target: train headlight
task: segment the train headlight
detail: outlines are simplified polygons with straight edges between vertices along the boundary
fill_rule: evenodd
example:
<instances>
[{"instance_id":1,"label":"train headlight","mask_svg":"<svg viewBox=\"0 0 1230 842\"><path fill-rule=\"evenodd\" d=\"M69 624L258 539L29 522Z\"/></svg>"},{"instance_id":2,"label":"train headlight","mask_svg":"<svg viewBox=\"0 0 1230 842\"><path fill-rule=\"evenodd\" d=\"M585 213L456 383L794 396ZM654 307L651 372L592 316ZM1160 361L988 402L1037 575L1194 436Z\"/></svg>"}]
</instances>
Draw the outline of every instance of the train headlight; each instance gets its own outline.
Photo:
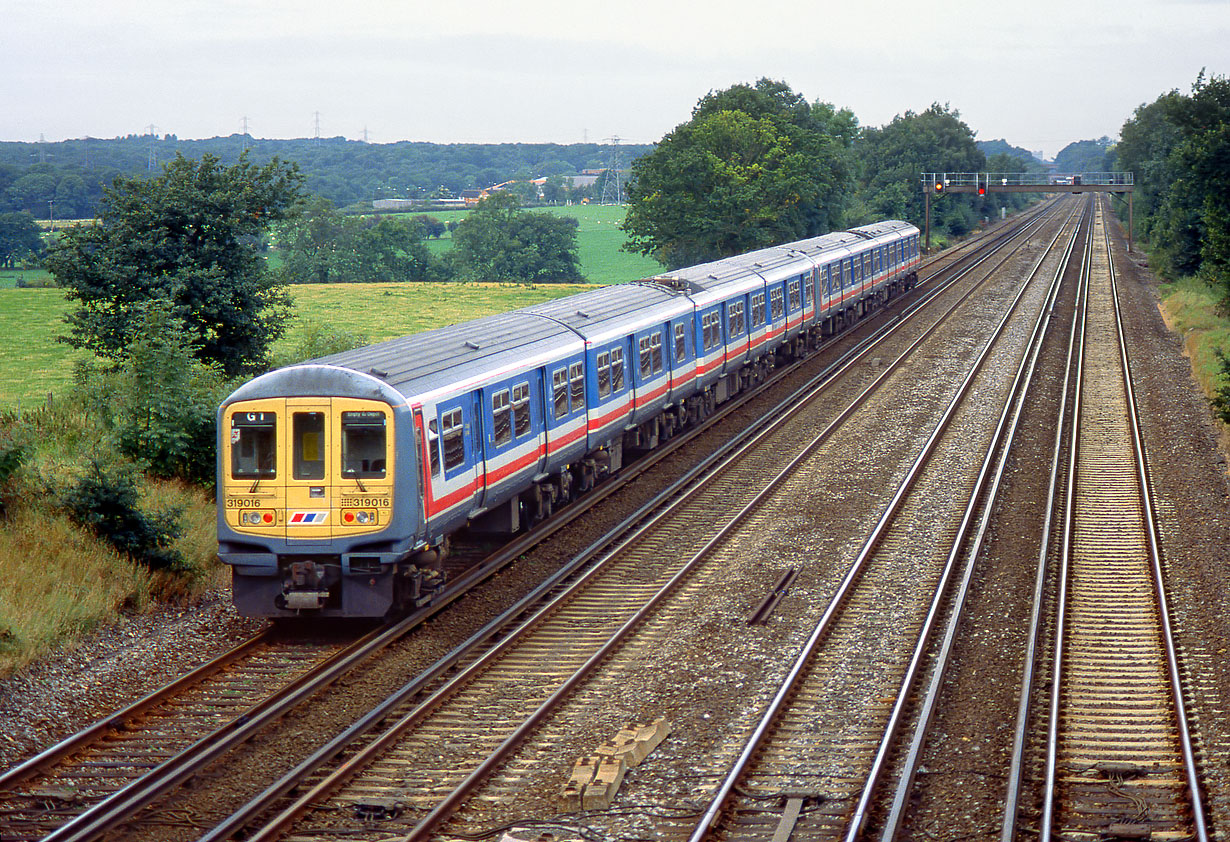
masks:
<instances>
[{"instance_id":1,"label":"train headlight","mask_svg":"<svg viewBox=\"0 0 1230 842\"><path fill-rule=\"evenodd\" d=\"M378 521L377 512L369 510L347 510L342 513L342 523L350 525L375 525Z\"/></svg>"},{"instance_id":2,"label":"train headlight","mask_svg":"<svg viewBox=\"0 0 1230 842\"><path fill-rule=\"evenodd\" d=\"M240 513L240 521L241 525L250 526L272 525L276 521L272 512L256 510L247 510Z\"/></svg>"}]
</instances>

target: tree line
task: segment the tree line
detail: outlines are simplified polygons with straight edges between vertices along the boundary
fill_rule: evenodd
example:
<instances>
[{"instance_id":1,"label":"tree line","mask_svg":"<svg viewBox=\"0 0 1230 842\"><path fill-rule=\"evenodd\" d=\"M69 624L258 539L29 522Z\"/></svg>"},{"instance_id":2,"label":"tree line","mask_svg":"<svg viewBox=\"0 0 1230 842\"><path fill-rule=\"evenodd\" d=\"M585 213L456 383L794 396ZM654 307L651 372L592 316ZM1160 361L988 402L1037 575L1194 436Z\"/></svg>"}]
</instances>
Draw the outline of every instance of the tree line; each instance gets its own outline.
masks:
<instances>
[{"instance_id":1,"label":"tree line","mask_svg":"<svg viewBox=\"0 0 1230 842\"><path fill-rule=\"evenodd\" d=\"M0 142L0 212L26 212L38 219L92 219L107 187L117 178L153 174L178 155L197 160L207 154L226 164L237 162L244 153L251 162L262 164L275 159L296 161L304 177L304 189L342 208L361 203L370 209L372 199L423 199L455 197L465 190L483 189L512 180L548 179L548 201L601 197L601 184L574 192L569 176L606 168L611 160L611 147L598 144L441 144L418 142L375 144L336 138L304 139L258 139L239 134L200 140L182 140L173 135L134 135L111 139L83 138L52 143ZM627 144L618 149L625 163L649 150L649 145Z\"/></svg>"},{"instance_id":2,"label":"tree line","mask_svg":"<svg viewBox=\"0 0 1230 842\"><path fill-rule=\"evenodd\" d=\"M666 135L652 151L633 162L626 224L630 249L654 256L673 268L893 217L923 224L924 200L922 172L1023 172L1043 169L1034 157L999 140L982 146L956 110L935 103L920 114L909 110L884 127L860 127L853 112L819 101L809 102L783 82L765 79L706 94L697 104L690 119ZM967 234L982 220L998 215L1001 206L1016 209L1029 200L1017 193L992 196L952 195L932 207L932 232L940 239Z\"/></svg>"}]
</instances>

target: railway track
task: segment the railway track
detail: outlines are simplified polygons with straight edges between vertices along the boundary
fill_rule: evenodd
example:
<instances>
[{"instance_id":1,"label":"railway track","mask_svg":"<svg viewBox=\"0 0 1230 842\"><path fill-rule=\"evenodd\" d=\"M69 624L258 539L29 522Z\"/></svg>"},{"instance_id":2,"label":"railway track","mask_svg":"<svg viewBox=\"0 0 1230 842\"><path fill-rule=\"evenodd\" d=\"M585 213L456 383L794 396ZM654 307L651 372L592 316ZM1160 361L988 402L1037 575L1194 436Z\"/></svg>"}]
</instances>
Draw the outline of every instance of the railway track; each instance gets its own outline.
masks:
<instances>
[{"instance_id":1,"label":"railway track","mask_svg":"<svg viewBox=\"0 0 1230 842\"><path fill-rule=\"evenodd\" d=\"M1059 286L1062 269L1046 275L1040 260L936 424L828 606L690 839L862 839L873 813L878 813L875 829L891 840L907 805L921 744L940 684L983 532L975 528L987 519L1019 411ZM1069 224L1070 232L1057 232L1051 246L1071 241L1076 226ZM929 676L931 684L924 694L919 688ZM939 640L946 619L948 632ZM1015 367L1016 378L1004 375Z\"/></svg>"},{"instance_id":2,"label":"railway track","mask_svg":"<svg viewBox=\"0 0 1230 842\"><path fill-rule=\"evenodd\" d=\"M269 628L214 660L0 775L0 820L5 840L30 840L47 838L101 805L133 791L139 781L153 781L210 744L216 745L238 729L240 714L251 718L284 702L310 681L314 671L342 662L372 637L338 629L331 633L309 635L301 625L279 629Z\"/></svg>"},{"instance_id":3,"label":"railway track","mask_svg":"<svg viewBox=\"0 0 1230 842\"><path fill-rule=\"evenodd\" d=\"M1180 670L1170 623L1164 570L1118 305L1114 269L1100 204L1086 250L1078 320L1072 332L1071 400L1058 426L1051 499L1055 539L1044 541L1036 591L1039 600L1049 596L1056 609L1049 629L1039 606L1030 638L1036 651L1050 650L1047 661L1030 660L1024 680L1013 765L1001 839L1006 842L1021 838L1078 840L1121 839L1209 839L1193 737L1189 730Z\"/></svg>"},{"instance_id":4,"label":"railway track","mask_svg":"<svg viewBox=\"0 0 1230 842\"><path fill-rule=\"evenodd\" d=\"M259 830L244 830L244 839L259 839L408 833L410 838L427 838L445 821L481 827L510 804L554 813L553 787L543 780L544 766L529 759L570 744L598 748L603 730L615 728L612 718L599 715L592 730L578 736L575 717L557 712L571 697L592 684L627 686L619 676L671 645L671 636L698 617L698 604L711 603L719 591L734 599L769 588L762 570L743 567L744 553L731 547L746 545L781 508L764 502L775 495L798 495L807 482L793 477L798 465L821 458L816 453L861 401L881 390L861 384L862 397L851 403L835 400L832 387L770 413L778 422L756 436L763 441L743 446L731 462L628 537L592 571L512 631L500 631L467 658L468 666L450 665L435 678L406 687L378 717L395 723L380 736L364 735L361 747L345 742L275 785L206 839L222 839L246 825L278 795L296 790L300 796L267 813ZM942 319L914 328L911 339L920 344ZM897 362L868 376L883 382L910 354L903 352ZM968 298L980 285L971 281L952 297ZM780 478L762 491L765 475ZM546 766L548 776L559 774L559 764ZM535 748L522 746L532 735Z\"/></svg>"},{"instance_id":5,"label":"railway track","mask_svg":"<svg viewBox=\"0 0 1230 842\"><path fill-rule=\"evenodd\" d=\"M299 641L275 655L269 647L274 636L264 635L179 683L102 722L0 778L6 839L16 830L15 838L90 839L117 825L176 786L346 672L383 645L371 643L376 635L387 641L405 632L390 633L386 628L349 647L337 640L312 650ZM528 546L523 540L504 550L504 558L514 558ZM311 669L311 663L327 663L323 678ZM541 540L547 530L539 530L525 541ZM493 564L475 578L491 575L499 566ZM299 681L287 684L286 678L298 673ZM570 517L578 517L583 507L575 507ZM239 665L250 664L246 674Z\"/></svg>"}]
</instances>

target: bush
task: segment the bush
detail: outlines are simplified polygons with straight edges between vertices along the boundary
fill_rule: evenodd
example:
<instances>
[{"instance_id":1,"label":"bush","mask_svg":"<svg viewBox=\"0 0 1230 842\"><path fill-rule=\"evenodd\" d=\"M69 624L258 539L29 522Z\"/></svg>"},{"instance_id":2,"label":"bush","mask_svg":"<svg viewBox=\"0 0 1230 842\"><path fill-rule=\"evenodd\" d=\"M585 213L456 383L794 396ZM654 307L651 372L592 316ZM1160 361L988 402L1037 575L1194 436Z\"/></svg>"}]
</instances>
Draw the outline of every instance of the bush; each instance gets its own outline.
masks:
<instances>
[{"instance_id":1,"label":"bush","mask_svg":"<svg viewBox=\"0 0 1230 842\"><path fill-rule=\"evenodd\" d=\"M158 512L145 512L140 509L136 469L131 466L103 466L95 460L87 474L60 495L61 504L73 521L91 530L134 561L152 570L185 571L188 566L183 554L170 545L181 532L180 521L183 511L177 507Z\"/></svg>"},{"instance_id":2,"label":"bush","mask_svg":"<svg viewBox=\"0 0 1230 842\"><path fill-rule=\"evenodd\" d=\"M144 464L153 475L168 478L176 477L211 485L215 477L216 409L227 387L218 369L198 360L185 327L172 315L165 301L148 304L138 332L119 362L103 368L86 364L77 373L78 400L102 424L121 453Z\"/></svg>"},{"instance_id":3,"label":"bush","mask_svg":"<svg viewBox=\"0 0 1230 842\"><path fill-rule=\"evenodd\" d=\"M20 443L9 438L4 434L0 433L0 519L6 515L6 505L5 498L8 482L25 462L30 454L29 448Z\"/></svg>"},{"instance_id":4,"label":"bush","mask_svg":"<svg viewBox=\"0 0 1230 842\"><path fill-rule=\"evenodd\" d=\"M307 360L319 358L365 346L371 342L366 334L337 327L316 320L306 320L303 325L301 338L292 350L284 352L275 352L273 366L279 368Z\"/></svg>"}]
</instances>

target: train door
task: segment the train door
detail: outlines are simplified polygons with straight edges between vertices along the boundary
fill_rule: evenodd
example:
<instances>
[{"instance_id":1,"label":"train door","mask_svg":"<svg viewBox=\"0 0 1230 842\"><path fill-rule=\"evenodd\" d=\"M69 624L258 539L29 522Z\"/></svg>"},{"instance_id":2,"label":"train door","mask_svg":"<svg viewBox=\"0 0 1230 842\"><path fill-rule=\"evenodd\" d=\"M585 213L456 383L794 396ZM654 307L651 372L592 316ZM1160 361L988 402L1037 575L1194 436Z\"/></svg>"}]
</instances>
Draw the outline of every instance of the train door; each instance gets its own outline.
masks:
<instances>
[{"instance_id":1,"label":"train door","mask_svg":"<svg viewBox=\"0 0 1230 842\"><path fill-rule=\"evenodd\" d=\"M473 395L467 395L443 400L436 406L435 417L428 420L428 439L431 492L427 509L429 517L437 517L453 507L472 501L479 475L481 452L474 444Z\"/></svg>"},{"instance_id":2,"label":"train door","mask_svg":"<svg viewBox=\"0 0 1230 842\"><path fill-rule=\"evenodd\" d=\"M331 466L340 464L339 445L334 439L331 428L332 407L330 398L286 398L287 423L282 426L286 440L284 451L288 455L289 467L285 480L286 496L285 537L309 550L312 544L329 542L334 524L332 507L334 476Z\"/></svg>"},{"instance_id":3,"label":"train door","mask_svg":"<svg viewBox=\"0 0 1230 842\"><path fill-rule=\"evenodd\" d=\"M486 474L487 460L495 455L490 453L486 433L488 425L486 414L489 408L484 406L484 390L477 390L471 394L471 410L466 437L469 448L469 457L474 479L474 493L472 503L473 508L482 508L486 496Z\"/></svg>"}]
</instances>

